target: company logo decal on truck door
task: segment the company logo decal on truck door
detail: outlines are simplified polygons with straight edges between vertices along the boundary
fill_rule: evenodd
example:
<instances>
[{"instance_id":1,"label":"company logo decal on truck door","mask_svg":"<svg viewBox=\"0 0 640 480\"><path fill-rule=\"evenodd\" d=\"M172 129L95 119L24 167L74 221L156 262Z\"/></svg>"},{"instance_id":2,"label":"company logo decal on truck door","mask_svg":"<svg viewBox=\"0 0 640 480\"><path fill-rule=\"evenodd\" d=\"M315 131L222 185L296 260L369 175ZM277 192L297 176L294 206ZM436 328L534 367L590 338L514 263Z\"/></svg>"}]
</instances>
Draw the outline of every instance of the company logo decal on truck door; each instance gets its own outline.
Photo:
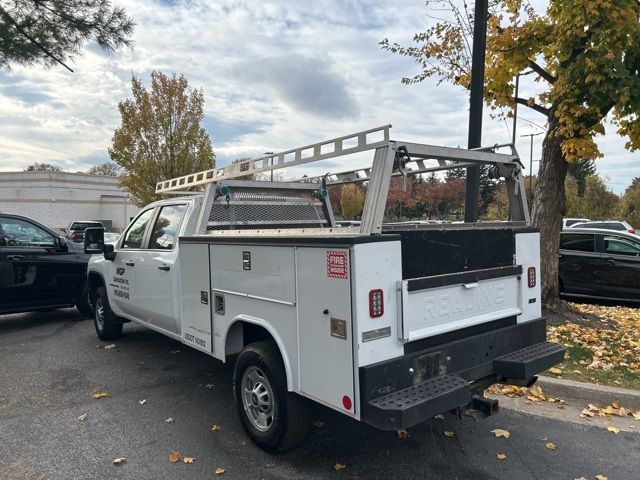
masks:
<instances>
[{"instance_id":1,"label":"company logo decal on truck door","mask_svg":"<svg viewBox=\"0 0 640 480\"><path fill-rule=\"evenodd\" d=\"M329 250L327 253L327 276L331 278L336 278L347 279L349 267L348 266L348 256L346 251L333 251Z\"/></svg>"}]
</instances>

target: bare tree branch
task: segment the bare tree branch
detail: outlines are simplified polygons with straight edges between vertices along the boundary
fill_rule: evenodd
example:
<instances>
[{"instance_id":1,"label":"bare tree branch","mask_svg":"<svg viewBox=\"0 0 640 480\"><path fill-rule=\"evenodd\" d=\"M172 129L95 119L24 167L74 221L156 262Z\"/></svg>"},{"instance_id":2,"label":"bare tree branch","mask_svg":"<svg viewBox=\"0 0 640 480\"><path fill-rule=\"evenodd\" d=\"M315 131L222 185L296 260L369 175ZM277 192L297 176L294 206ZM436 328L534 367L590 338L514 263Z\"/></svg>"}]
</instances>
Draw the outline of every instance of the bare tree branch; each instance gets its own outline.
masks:
<instances>
[{"instance_id":1,"label":"bare tree branch","mask_svg":"<svg viewBox=\"0 0 640 480\"><path fill-rule=\"evenodd\" d=\"M554 84L555 83L557 79L556 77L552 75L540 66L534 61L530 59L529 63L529 67L534 71L537 73L550 84Z\"/></svg>"},{"instance_id":2,"label":"bare tree branch","mask_svg":"<svg viewBox=\"0 0 640 480\"><path fill-rule=\"evenodd\" d=\"M528 100L521 98L516 98L517 103L522 105L527 106L540 113L548 117L550 113L549 109L540 105L534 103L530 104Z\"/></svg>"}]
</instances>

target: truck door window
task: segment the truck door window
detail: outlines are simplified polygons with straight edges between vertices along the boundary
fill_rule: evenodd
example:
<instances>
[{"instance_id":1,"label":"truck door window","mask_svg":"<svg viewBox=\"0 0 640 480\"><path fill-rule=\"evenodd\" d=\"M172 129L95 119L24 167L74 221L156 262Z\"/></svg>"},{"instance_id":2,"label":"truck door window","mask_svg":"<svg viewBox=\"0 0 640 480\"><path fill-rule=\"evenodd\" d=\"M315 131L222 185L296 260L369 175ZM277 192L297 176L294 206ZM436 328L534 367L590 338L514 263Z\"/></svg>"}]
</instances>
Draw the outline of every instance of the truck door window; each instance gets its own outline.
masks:
<instances>
[{"instance_id":1,"label":"truck door window","mask_svg":"<svg viewBox=\"0 0 640 480\"><path fill-rule=\"evenodd\" d=\"M632 240L616 236L606 235L604 237L604 242L605 252L611 254L619 255L640 256L640 243L636 242Z\"/></svg>"},{"instance_id":2,"label":"truck door window","mask_svg":"<svg viewBox=\"0 0 640 480\"><path fill-rule=\"evenodd\" d=\"M149 241L148 249L172 250L176 242L179 227L187 205L170 205L162 207L154 225L152 229Z\"/></svg>"},{"instance_id":3,"label":"truck door window","mask_svg":"<svg viewBox=\"0 0 640 480\"><path fill-rule=\"evenodd\" d=\"M121 248L126 249L139 249L142 243L147 225L151 219L154 210L153 208L141 213L129 228L122 243Z\"/></svg>"},{"instance_id":4,"label":"truck door window","mask_svg":"<svg viewBox=\"0 0 640 480\"><path fill-rule=\"evenodd\" d=\"M590 234L562 234L561 237L560 248L566 250L580 251L587 252L594 252L595 248L594 235Z\"/></svg>"},{"instance_id":5,"label":"truck door window","mask_svg":"<svg viewBox=\"0 0 640 480\"><path fill-rule=\"evenodd\" d=\"M0 218L0 233L1 231L0 245L6 246L50 248L54 246L54 239L52 235L38 227L22 220L10 218Z\"/></svg>"}]
</instances>

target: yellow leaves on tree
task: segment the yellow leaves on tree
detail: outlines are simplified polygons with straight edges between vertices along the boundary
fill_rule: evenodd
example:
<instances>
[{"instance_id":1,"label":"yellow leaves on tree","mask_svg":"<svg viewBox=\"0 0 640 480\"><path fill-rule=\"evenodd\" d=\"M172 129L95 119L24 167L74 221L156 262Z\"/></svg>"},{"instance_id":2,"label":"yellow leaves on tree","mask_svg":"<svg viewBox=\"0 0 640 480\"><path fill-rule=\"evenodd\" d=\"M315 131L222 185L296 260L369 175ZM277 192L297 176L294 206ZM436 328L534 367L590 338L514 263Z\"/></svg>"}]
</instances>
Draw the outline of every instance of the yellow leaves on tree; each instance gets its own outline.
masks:
<instances>
[{"instance_id":1,"label":"yellow leaves on tree","mask_svg":"<svg viewBox=\"0 0 640 480\"><path fill-rule=\"evenodd\" d=\"M118 106L121 117L121 124L115 131L109 153L111 159L123 168L123 174L120 179L121 185L129 191L138 207L159 199L155 193L156 182L213 168L215 163L215 157L208 134L201 124L204 117L204 95L202 90L191 88L185 76L175 74L168 76L158 71L153 71L151 75L151 88L147 89L139 78L133 75L131 81L133 98L122 101Z\"/></svg>"},{"instance_id":2,"label":"yellow leaves on tree","mask_svg":"<svg viewBox=\"0 0 640 480\"><path fill-rule=\"evenodd\" d=\"M361 188L354 184L347 184L342 186L340 203L342 216L345 220L354 220L362 213L365 197L364 193Z\"/></svg>"}]
</instances>

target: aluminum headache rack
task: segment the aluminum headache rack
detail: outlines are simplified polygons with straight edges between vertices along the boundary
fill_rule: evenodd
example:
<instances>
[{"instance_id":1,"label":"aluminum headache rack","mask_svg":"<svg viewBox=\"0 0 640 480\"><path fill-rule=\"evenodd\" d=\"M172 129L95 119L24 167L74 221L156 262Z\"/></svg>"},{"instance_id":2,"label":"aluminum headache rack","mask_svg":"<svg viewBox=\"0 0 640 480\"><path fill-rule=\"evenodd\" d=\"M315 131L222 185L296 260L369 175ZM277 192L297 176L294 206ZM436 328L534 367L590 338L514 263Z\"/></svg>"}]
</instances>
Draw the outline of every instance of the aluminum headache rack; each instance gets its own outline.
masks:
<instances>
[{"instance_id":1,"label":"aluminum headache rack","mask_svg":"<svg viewBox=\"0 0 640 480\"><path fill-rule=\"evenodd\" d=\"M198 229L201 234L222 234L231 230L236 234L251 234L250 230L263 229L292 234L302 228L307 234L316 229L324 231L335 226L326 186L357 182L367 182L367 191L360 228L342 229L363 234L381 234L386 201L391 178L479 165L488 165L490 173L494 178L504 178L510 200L509 211L511 221L530 221L519 157L512 143L470 150L391 140L389 136L390 124L262 157L242 161L217 169L208 170L156 183L156 193L169 193L206 186ZM314 177L305 177L291 182L245 181L238 178L362 152L374 149L372 167L356 168ZM496 153L496 149L510 146L510 153Z\"/></svg>"}]
</instances>

